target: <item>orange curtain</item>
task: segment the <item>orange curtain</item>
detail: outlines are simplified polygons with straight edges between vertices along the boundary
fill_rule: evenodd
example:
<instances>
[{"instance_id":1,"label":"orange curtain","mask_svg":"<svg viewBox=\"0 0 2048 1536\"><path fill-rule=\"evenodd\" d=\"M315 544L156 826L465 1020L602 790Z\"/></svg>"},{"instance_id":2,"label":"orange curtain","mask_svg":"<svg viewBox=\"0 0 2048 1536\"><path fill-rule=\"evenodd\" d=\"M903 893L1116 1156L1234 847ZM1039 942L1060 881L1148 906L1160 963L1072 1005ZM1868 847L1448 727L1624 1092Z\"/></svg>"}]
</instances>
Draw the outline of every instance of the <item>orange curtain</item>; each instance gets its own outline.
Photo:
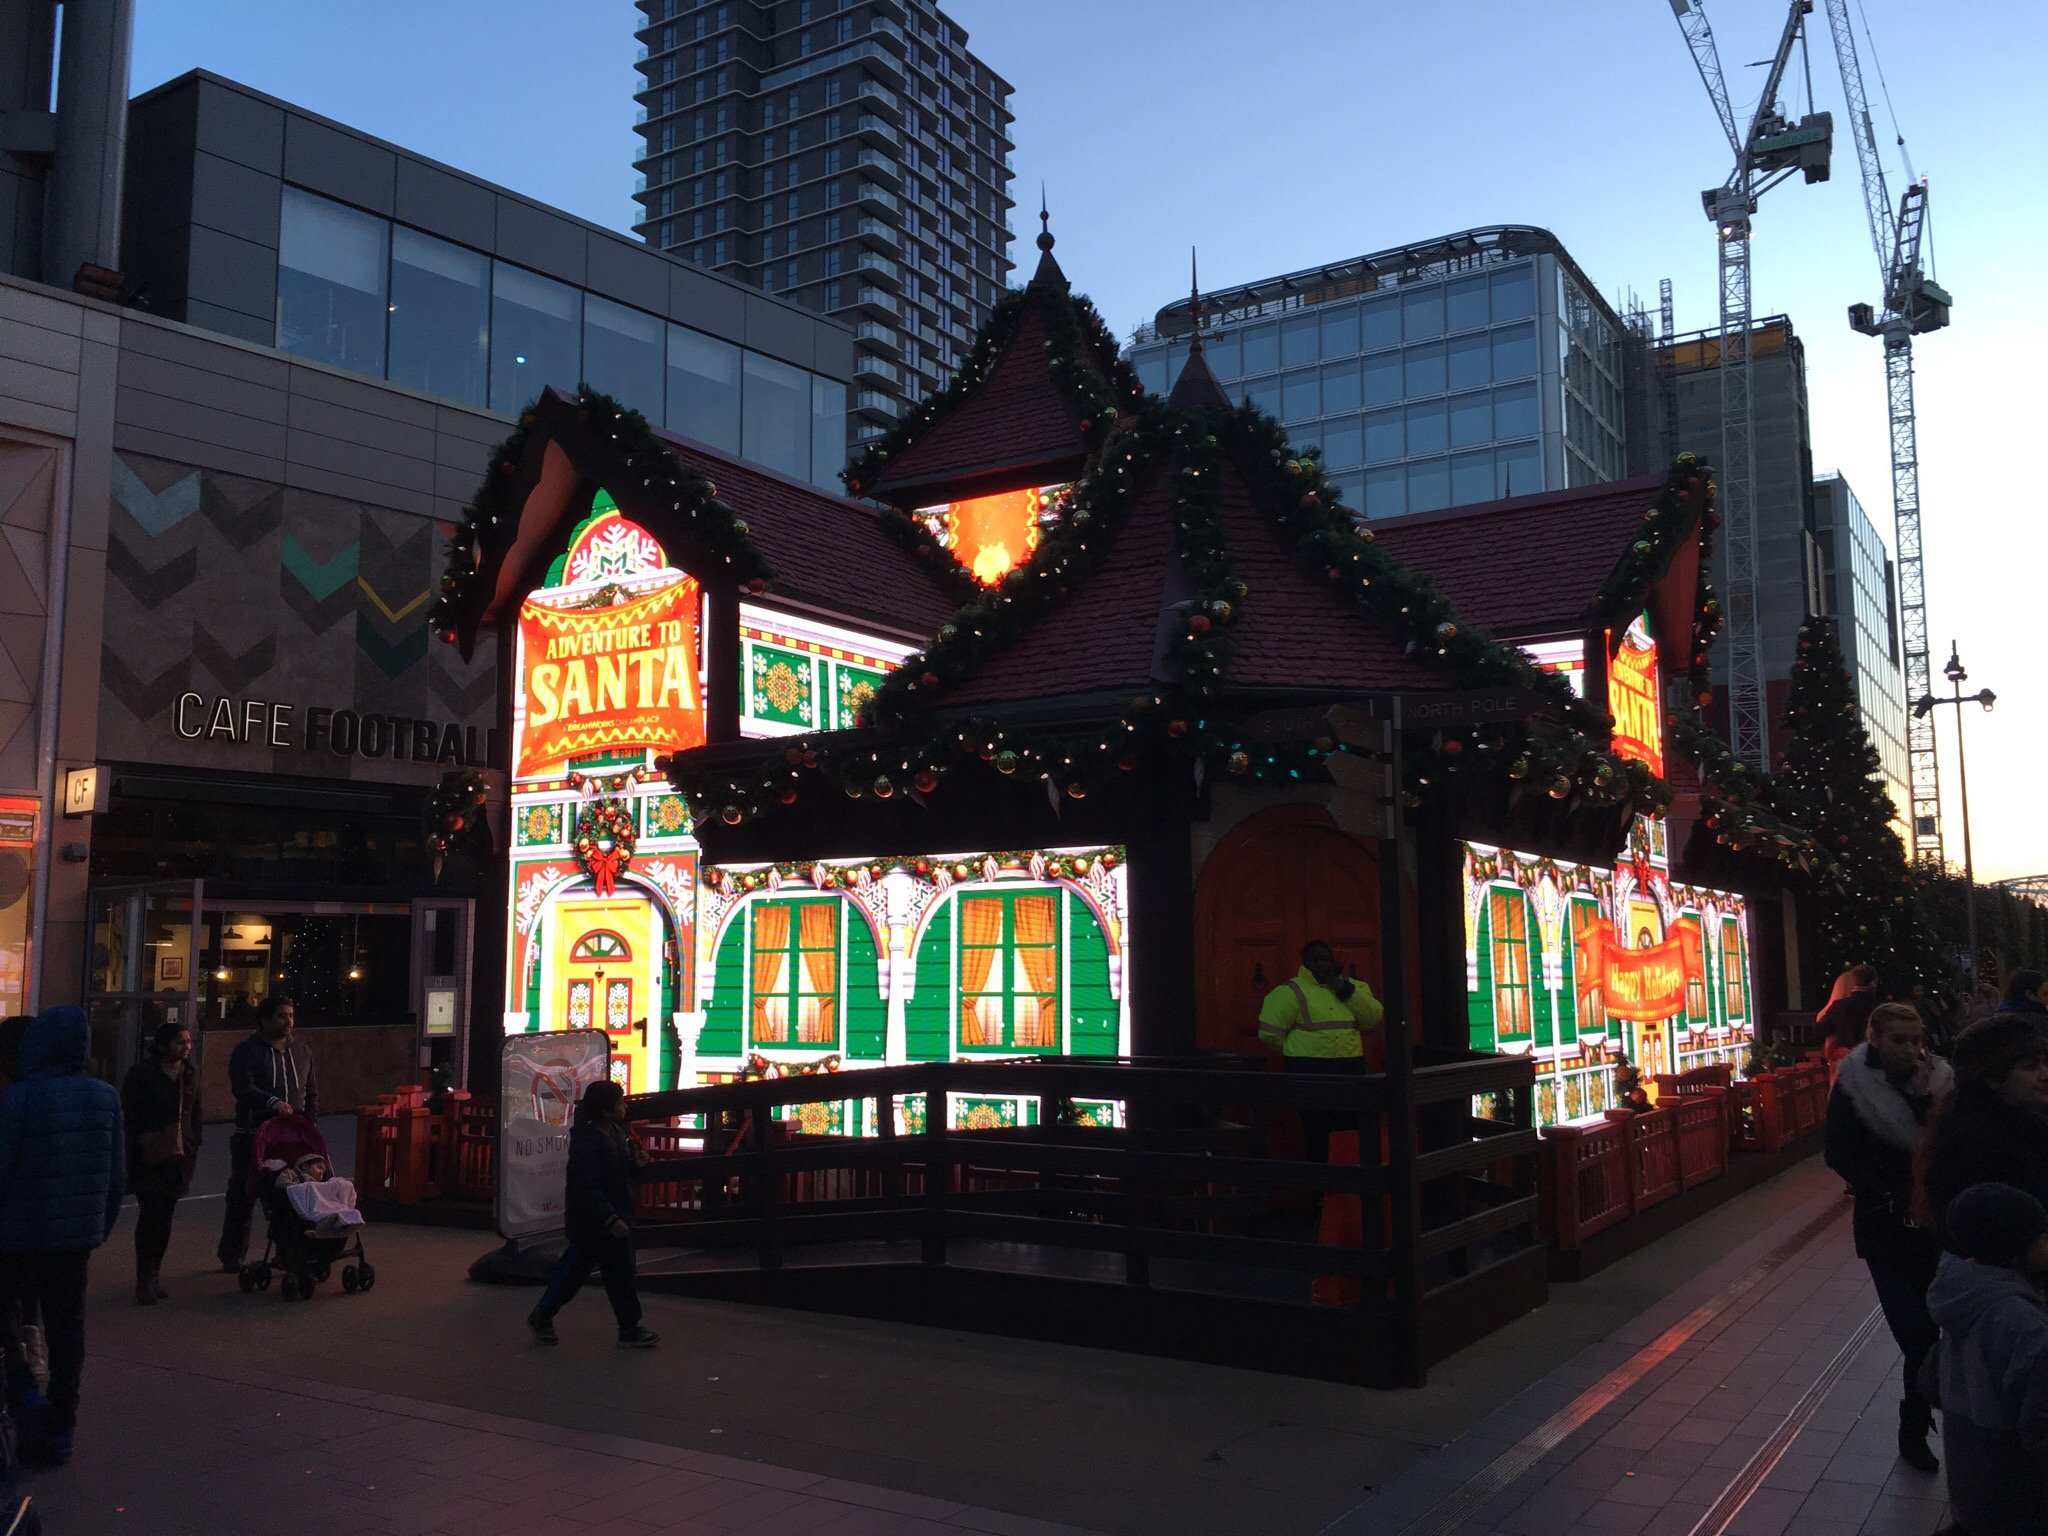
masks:
<instances>
[{"instance_id":1,"label":"orange curtain","mask_svg":"<svg viewBox=\"0 0 2048 1536\"><path fill-rule=\"evenodd\" d=\"M1003 903L1000 898L961 898L961 1042L968 1046L1000 1045L1002 1041L1002 998L978 995L988 992L1002 942Z\"/></svg>"},{"instance_id":2,"label":"orange curtain","mask_svg":"<svg viewBox=\"0 0 2048 1536\"><path fill-rule=\"evenodd\" d=\"M803 968L801 1009L798 1024L798 1040L810 1044L831 1044L834 1038L837 983L838 937L837 909L835 903L813 902L800 906L798 940Z\"/></svg>"},{"instance_id":3,"label":"orange curtain","mask_svg":"<svg viewBox=\"0 0 2048 1536\"><path fill-rule=\"evenodd\" d=\"M1019 897L1013 906L1014 936L1017 957L1015 1045L1049 1048L1057 1044L1057 898L1051 895Z\"/></svg>"},{"instance_id":4,"label":"orange curtain","mask_svg":"<svg viewBox=\"0 0 2048 1536\"><path fill-rule=\"evenodd\" d=\"M753 1038L756 1043L782 1043L788 1040L788 1005L786 995L790 915L788 907L777 903L757 903L753 909Z\"/></svg>"}]
</instances>

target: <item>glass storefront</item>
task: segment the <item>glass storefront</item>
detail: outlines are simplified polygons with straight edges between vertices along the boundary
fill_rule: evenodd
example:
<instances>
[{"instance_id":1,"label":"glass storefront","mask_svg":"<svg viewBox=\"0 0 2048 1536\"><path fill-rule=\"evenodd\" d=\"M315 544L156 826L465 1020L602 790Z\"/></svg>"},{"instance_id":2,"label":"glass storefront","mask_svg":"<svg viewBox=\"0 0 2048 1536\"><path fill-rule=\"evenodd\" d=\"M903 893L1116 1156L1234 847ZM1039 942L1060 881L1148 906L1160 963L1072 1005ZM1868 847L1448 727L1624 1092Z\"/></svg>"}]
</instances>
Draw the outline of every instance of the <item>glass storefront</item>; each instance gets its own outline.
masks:
<instances>
[{"instance_id":1,"label":"glass storefront","mask_svg":"<svg viewBox=\"0 0 2048 1536\"><path fill-rule=\"evenodd\" d=\"M503 413L517 411L549 384L567 390L585 381L675 431L835 491L846 456L846 385L360 210L287 186L283 192L277 300L277 346L284 351Z\"/></svg>"}]
</instances>

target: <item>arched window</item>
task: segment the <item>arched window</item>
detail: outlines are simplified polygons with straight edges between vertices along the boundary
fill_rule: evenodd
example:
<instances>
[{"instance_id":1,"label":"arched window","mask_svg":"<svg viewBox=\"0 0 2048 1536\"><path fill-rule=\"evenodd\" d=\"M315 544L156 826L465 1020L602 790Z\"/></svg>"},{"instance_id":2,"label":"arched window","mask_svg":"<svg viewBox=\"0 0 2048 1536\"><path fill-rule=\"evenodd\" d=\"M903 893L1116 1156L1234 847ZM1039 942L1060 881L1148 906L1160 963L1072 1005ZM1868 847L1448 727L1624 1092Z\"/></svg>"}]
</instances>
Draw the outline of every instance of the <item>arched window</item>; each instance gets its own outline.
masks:
<instances>
[{"instance_id":1,"label":"arched window","mask_svg":"<svg viewBox=\"0 0 2048 1536\"><path fill-rule=\"evenodd\" d=\"M1721 920L1720 953L1728 1023L1732 1025L1748 1017L1746 969L1740 922L1736 917L1728 916Z\"/></svg>"},{"instance_id":2,"label":"arched window","mask_svg":"<svg viewBox=\"0 0 2048 1536\"><path fill-rule=\"evenodd\" d=\"M1581 1035L1605 1033L1608 1021L1602 967L1595 958L1602 950L1595 937L1601 916L1597 903L1589 900L1573 900L1569 906L1569 954L1573 961L1577 1032Z\"/></svg>"},{"instance_id":3,"label":"arched window","mask_svg":"<svg viewBox=\"0 0 2048 1536\"><path fill-rule=\"evenodd\" d=\"M1040 890L1028 892L962 896L959 900L959 1042L962 1049L1055 1050L1059 1044L1061 956L1058 892Z\"/></svg>"},{"instance_id":4,"label":"arched window","mask_svg":"<svg viewBox=\"0 0 2048 1536\"><path fill-rule=\"evenodd\" d=\"M836 1046L839 1042L839 1004L841 904L834 896L809 899L759 901L750 911L751 967L749 1009L751 1042L756 1046Z\"/></svg>"},{"instance_id":5,"label":"arched window","mask_svg":"<svg viewBox=\"0 0 2048 1536\"><path fill-rule=\"evenodd\" d=\"M577 961L630 961L632 957L630 947L621 935L608 930L596 929L587 932L575 941L569 959Z\"/></svg>"},{"instance_id":6,"label":"arched window","mask_svg":"<svg viewBox=\"0 0 2048 1536\"><path fill-rule=\"evenodd\" d=\"M1675 932L1681 943L1685 975L1686 1016L1689 1023L1703 1027L1709 1020L1707 985L1701 917L1696 913L1686 913L1677 920Z\"/></svg>"},{"instance_id":7,"label":"arched window","mask_svg":"<svg viewBox=\"0 0 2048 1536\"><path fill-rule=\"evenodd\" d=\"M1533 1026L1528 899L1520 889L1495 886L1488 892L1495 1027L1499 1039L1530 1039Z\"/></svg>"}]
</instances>

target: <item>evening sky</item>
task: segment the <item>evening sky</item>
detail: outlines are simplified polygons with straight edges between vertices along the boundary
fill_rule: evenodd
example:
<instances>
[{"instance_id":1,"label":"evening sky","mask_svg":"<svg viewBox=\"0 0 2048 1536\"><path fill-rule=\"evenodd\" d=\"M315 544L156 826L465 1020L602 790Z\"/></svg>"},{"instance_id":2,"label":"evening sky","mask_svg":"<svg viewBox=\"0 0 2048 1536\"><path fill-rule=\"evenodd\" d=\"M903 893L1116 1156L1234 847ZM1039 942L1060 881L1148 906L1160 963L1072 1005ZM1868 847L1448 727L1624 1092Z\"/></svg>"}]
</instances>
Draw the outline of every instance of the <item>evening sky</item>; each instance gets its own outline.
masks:
<instances>
[{"instance_id":1,"label":"evening sky","mask_svg":"<svg viewBox=\"0 0 2048 1536\"><path fill-rule=\"evenodd\" d=\"M1523 222L1553 229L1612 303L1656 306L1659 278L1672 278L1680 332L1715 324L1715 243L1698 192L1726 175L1730 155L1665 0L951 0L978 54L1016 87L1016 257L1028 271L1039 183L1046 183L1063 267L1123 335L1186 289L1188 247L1199 245L1204 286L1228 285L1471 227ZM1955 325L1918 346L1921 478L1934 667L1959 639L1972 680L1999 693L1997 712L1966 716L1979 878L2048 872L2048 816L2040 807L2048 757L2048 537L2041 532L2048 297L2041 291L2048 240L2048 8L2026 0L1928 6L1904 0L1850 0L1876 40L1863 62L1894 201L1904 177L1878 73L1881 66L1917 173L1930 177L1936 274L1955 297ZM606 225L631 227L635 9L607 0L138 0L133 85L138 91L202 67ZM1838 120L1834 179L1772 191L1756 220L1755 313L1787 313L1806 342L1815 471L1840 469L1891 542L1889 449L1880 344L1847 329L1845 307L1880 295L1823 7L1815 9L1812 97ZM1786 11L1776 0L1708 0L1739 108L1751 105ZM1940 726L1950 859L1960 862L1952 710ZM1806 110L1806 68L1794 63L1789 105Z\"/></svg>"}]
</instances>

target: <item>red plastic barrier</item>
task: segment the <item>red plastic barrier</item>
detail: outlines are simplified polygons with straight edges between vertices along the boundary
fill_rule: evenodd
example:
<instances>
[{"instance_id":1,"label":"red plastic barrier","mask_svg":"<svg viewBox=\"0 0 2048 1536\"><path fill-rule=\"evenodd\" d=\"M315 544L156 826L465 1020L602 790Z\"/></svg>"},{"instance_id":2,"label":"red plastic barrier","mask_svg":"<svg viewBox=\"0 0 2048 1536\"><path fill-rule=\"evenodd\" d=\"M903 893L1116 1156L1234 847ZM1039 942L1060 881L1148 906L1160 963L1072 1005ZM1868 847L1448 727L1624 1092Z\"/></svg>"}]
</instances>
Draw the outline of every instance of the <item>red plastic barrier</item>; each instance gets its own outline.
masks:
<instances>
[{"instance_id":1,"label":"red plastic barrier","mask_svg":"<svg viewBox=\"0 0 2048 1536\"><path fill-rule=\"evenodd\" d=\"M385 1094L372 1104L358 1107L354 1178L360 1197L391 1199L394 1177L397 1095Z\"/></svg>"}]
</instances>

